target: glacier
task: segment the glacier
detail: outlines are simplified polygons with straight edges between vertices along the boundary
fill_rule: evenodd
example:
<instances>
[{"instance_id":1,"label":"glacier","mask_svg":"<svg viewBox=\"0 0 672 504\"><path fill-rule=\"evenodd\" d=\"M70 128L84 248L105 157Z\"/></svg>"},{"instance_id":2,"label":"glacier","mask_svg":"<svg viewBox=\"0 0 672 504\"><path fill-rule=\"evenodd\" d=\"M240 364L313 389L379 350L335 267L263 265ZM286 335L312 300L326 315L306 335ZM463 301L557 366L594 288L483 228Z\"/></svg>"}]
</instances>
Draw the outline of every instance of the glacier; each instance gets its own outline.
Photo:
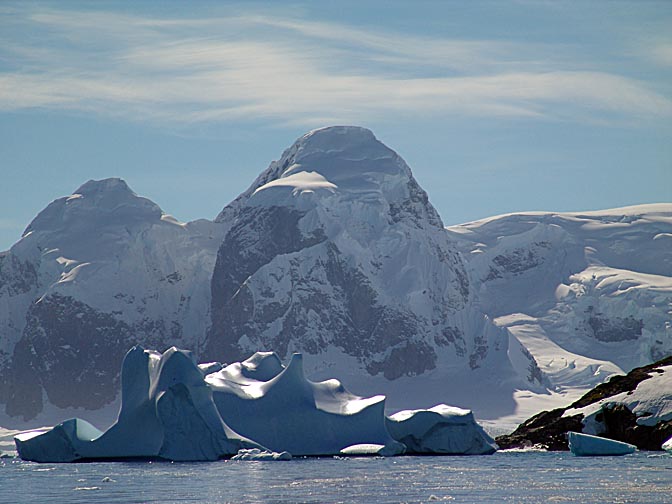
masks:
<instances>
[{"instance_id":1,"label":"glacier","mask_svg":"<svg viewBox=\"0 0 672 504\"><path fill-rule=\"evenodd\" d=\"M371 455L393 456L406 453L409 439L409 453L460 454L470 455L492 453L497 449L493 441L475 421L471 412L441 405L426 411L401 412L386 419L383 396L364 398L351 394L335 379L318 383L311 382L303 376L301 354L295 354L287 366L282 365L277 355L271 352L258 352L245 361L223 366L217 363L196 364L193 353L173 347L162 354L136 346L127 352L122 369L122 402L117 421L104 432L80 418L69 419L51 428L24 432L15 436L17 452L22 459L40 462L72 462L82 460L108 460L138 458L152 458L176 461L202 461L230 458L237 460L289 460L292 456Z\"/></svg>"}]
</instances>

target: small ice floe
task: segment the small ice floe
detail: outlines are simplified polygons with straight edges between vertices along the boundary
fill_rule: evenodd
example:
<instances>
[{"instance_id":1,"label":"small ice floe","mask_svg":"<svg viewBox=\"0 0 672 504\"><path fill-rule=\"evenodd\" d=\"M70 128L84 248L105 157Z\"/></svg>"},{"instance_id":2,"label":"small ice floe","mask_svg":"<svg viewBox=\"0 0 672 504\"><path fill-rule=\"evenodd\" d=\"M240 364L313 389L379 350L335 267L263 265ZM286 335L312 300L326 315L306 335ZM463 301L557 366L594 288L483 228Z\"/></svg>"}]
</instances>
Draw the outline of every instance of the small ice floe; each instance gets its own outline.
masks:
<instances>
[{"instance_id":1,"label":"small ice floe","mask_svg":"<svg viewBox=\"0 0 672 504\"><path fill-rule=\"evenodd\" d=\"M344 448L340 450L340 454L350 456L393 456L403 454L405 450L404 446L400 443L389 445L366 443L356 444Z\"/></svg>"},{"instance_id":2,"label":"small ice floe","mask_svg":"<svg viewBox=\"0 0 672 504\"><path fill-rule=\"evenodd\" d=\"M595 456L618 455L623 455L630 454L636 451L637 447L634 445L601 437L573 432L568 432L568 442L570 451L575 455L580 456Z\"/></svg>"},{"instance_id":3,"label":"small ice floe","mask_svg":"<svg viewBox=\"0 0 672 504\"><path fill-rule=\"evenodd\" d=\"M103 483L112 483L117 481L115 480L110 477L105 476L102 480Z\"/></svg>"},{"instance_id":4,"label":"small ice floe","mask_svg":"<svg viewBox=\"0 0 672 504\"><path fill-rule=\"evenodd\" d=\"M292 455L287 451L277 452L262 450L256 448L252 449L240 449L237 454L232 457L231 460L244 460L265 461L274 460L284 461L292 459Z\"/></svg>"},{"instance_id":5,"label":"small ice floe","mask_svg":"<svg viewBox=\"0 0 672 504\"><path fill-rule=\"evenodd\" d=\"M662 448L664 450L668 452L672 453L672 437L667 440L667 441L663 443Z\"/></svg>"}]
</instances>

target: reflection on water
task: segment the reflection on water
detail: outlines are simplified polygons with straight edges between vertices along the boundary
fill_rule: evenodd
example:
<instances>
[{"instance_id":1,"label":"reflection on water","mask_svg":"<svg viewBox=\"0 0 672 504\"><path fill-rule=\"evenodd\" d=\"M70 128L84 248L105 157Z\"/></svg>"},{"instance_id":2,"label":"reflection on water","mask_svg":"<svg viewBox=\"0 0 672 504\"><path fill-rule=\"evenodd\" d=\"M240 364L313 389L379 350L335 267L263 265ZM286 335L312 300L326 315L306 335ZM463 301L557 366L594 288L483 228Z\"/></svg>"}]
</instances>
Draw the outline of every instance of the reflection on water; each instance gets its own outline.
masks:
<instances>
[{"instance_id":1,"label":"reflection on water","mask_svg":"<svg viewBox=\"0 0 672 504\"><path fill-rule=\"evenodd\" d=\"M494 503L499 502L531 503L544 502L622 502L667 503L672 500L672 455L642 452L624 457L577 458L567 453L503 453L489 456L471 457L427 457L298 459L280 462L229 461L195 463L139 462L65 464L36 464L14 459L0 459L0 503L93 503L100 502L133 503L307 502L429 502L434 501Z\"/></svg>"}]
</instances>

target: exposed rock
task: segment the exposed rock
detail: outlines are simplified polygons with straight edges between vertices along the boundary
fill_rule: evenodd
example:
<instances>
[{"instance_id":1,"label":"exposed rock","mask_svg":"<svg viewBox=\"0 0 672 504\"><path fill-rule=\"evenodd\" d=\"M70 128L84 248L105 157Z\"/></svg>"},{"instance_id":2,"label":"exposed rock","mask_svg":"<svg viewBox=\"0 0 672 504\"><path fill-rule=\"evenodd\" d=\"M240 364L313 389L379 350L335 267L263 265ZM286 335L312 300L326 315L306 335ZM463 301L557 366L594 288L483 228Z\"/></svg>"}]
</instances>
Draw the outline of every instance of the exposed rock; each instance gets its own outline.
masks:
<instances>
[{"instance_id":1,"label":"exposed rock","mask_svg":"<svg viewBox=\"0 0 672 504\"><path fill-rule=\"evenodd\" d=\"M662 445L672 434L672 414L658 411L648 415L659 415L659 419L648 423L653 425L642 424L641 419L647 415L633 413L634 405L617 401L634 395L642 382L672 372L672 355L658 362L635 369L624 376L614 376L607 382L596 387L568 407L539 413L523 423L511 434L497 437L496 441L502 449L526 447L537 445L544 445L550 450L568 450L567 431L585 432L587 416L585 412L578 411L599 404L591 415L602 431L596 433L604 437L632 444L643 450L660 450ZM657 392L661 399L672 401L672 389L663 387ZM611 398L616 398L612 403Z\"/></svg>"}]
</instances>

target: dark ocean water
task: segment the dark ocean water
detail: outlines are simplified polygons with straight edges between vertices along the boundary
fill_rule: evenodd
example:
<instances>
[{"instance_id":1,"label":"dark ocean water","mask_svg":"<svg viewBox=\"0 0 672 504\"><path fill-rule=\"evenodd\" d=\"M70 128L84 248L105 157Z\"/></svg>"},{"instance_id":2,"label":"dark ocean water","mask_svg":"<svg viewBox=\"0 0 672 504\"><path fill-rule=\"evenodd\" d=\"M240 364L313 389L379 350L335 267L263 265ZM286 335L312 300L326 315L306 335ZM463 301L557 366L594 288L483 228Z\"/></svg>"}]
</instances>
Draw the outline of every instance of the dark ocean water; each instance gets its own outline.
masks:
<instances>
[{"instance_id":1,"label":"dark ocean water","mask_svg":"<svg viewBox=\"0 0 672 504\"><path fill-rule=\"evenodd\" d=\"M360 502L543 503L556 502L605 503L672 503L672 455L654 452L641 452L623 457L601 457L579 458L567 453L501 452L491 456L453 457L341 458L299 459L283 462L225 461L198 463L140 462L119 462L68 464L37 464L14 459L0 459L0 503L188 503L258 502L313 503Z\"/></svg>"}]
</instances>

